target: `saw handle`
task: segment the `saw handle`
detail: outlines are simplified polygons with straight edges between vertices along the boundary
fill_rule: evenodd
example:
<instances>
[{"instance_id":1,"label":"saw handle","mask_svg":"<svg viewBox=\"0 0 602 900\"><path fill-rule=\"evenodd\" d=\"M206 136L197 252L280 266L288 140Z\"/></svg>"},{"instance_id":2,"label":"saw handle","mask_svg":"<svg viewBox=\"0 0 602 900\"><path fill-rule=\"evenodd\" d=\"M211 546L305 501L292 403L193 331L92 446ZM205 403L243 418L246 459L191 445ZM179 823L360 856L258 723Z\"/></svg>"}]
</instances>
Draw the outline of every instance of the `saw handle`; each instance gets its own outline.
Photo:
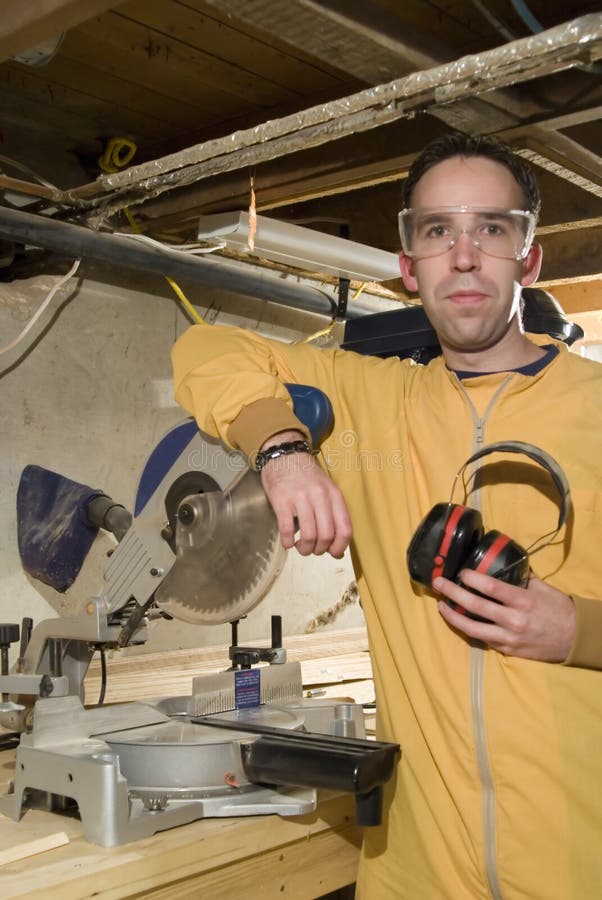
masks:
<instances>
[{"instance_id":1,"label":"saw handle","mask_svg":"<svg viewBox=\"0 0 602 900\"><path fill-rule=\"evenodd\" d=\"M260 735L256 740L241 741L241 757L245 773L252 783L323 788L350 792L356 796L356 823L362 827L380 825L382 820L382 787L392 776L401 751L397 744L318 733L296 731L248 722L224 719L219 716L202 716L191 718L192 723Z\"/></svg>"},{"instance_id":2,"label":"saw handle","mask_svg":"<svg viewBox=\"0 0 602 900\"><path fill-rule=\"evenodd\" d=\"M334 423L334 415L331 403L327 395L317 388L306 385L287 383L285 385L293 401L293 411L297 418L309 429L313 446L318 447L331 431Z\"/></svg>"},{"instance_id":3,"label":"saw handle","mask_svg":"<svg viewBox=\"0 0 602 900\"><path fill-rule=\"evenodd\" d=\"M356 796L356 823L363 827L380 825L382 820L382 785L391 777L399 750L398 746L366 741L344 739L291 731L290 736L266 735L240 745L245 773L251 782L304 787L313 787L350 792Z\"/></svg>"}]
</instances>

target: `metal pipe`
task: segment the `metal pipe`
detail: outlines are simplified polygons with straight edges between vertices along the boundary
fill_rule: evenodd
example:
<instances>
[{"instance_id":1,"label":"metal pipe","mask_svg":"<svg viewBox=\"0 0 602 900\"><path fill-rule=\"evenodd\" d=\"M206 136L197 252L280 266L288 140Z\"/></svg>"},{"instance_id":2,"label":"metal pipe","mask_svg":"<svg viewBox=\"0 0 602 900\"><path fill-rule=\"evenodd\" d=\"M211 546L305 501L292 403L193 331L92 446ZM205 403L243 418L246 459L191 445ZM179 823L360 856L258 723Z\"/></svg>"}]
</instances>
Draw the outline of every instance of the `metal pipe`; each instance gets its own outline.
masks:
<instances>
[{"instance_id":1,"label":"metal pipe","mask_svg":"<svg viewBox=\"0 0 602 900\"><path fill-rule=\"evenodd\" d=\"M324 290L296 283L243 265L237 265L217 258L203 259L177 251L163 250L127 237L93 231L87 228L20 211L0 207L0 237L22 243L44 248L71 258L86 258L171 277L188 278L203 285L331 316L337 308L333 290L332 297ZM357 307L348 311L349 318L364 315L367 311Z\"/></svg>"}]
</instances>

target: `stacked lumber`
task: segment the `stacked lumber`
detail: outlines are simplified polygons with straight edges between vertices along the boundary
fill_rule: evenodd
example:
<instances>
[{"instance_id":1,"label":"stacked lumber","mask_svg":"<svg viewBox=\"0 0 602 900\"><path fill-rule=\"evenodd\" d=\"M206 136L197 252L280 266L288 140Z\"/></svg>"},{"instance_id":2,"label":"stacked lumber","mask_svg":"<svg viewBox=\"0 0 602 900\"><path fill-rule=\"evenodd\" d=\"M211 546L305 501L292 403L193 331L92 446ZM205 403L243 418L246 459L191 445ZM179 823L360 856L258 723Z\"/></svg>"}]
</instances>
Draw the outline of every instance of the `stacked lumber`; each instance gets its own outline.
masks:
<instances>
[{"instance_id":1,"label":"stacked lumber","mask_svg":"<svg viewBox=\"0 0 602 900\"><path fill-rule=\"evenodd\" d=\"M308 693L328 697L339 697L362 703L371 703L374 699L371 665L365 628L355 628L341 631L289 636L283 640L288 660L300 660L303 684ZM165 651L134 655L127 655L118 651L108 654L107 663L108 676L105 703L116 703L172 696L183 696L191 693L193 677L225 670L229 665L228 646L214 646L195 649ZM85 682L85 699L87 704L93 705L100 693L100 664L97 658L92 661Z\"/></svg>"}]
</instances>

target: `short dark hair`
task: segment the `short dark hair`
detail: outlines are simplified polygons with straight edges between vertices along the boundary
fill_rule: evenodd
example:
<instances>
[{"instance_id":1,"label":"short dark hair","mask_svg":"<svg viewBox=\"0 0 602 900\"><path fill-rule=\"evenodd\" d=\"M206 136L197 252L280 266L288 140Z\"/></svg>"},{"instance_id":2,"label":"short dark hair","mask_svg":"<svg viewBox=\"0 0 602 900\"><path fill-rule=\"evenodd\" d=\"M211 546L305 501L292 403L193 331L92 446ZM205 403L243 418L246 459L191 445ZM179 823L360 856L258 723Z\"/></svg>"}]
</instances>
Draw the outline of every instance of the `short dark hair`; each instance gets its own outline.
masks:
<instances>
[{"instance_id":1,"label":"short dark hair","mask_svg":"<svg viewBox=\"0 0 602 900\"><path fill-rule=\"evenodd\" d=\"M468 135L461 132L454 132L435 139L426 146L412 164L407 177L402 186L402 201L404 209L410 207L412 194L417 184L424 174L438 163L453 157L485 157L503 165L508 169L523 192L526 210L539 215L541 204L539 188L531 167L508 146L489 137Z\"/></svg>"}]
</instances>

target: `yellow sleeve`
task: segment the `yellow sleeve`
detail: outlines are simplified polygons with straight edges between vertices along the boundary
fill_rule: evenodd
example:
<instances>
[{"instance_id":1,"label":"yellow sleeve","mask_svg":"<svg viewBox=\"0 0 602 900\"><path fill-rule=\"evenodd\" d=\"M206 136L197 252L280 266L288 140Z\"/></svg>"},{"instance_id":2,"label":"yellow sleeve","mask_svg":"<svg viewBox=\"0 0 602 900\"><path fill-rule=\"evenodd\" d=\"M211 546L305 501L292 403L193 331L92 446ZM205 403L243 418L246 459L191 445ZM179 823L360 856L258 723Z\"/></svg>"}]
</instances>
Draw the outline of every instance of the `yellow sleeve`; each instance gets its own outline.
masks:
<instances>
[{"instance_id":1,"label":"yellow sleeve","mask_svg":"<svg viewBox=\"0 0 602 900\"><path fill-rule=\"evenodd\" d=\"M267 340L242 329L220 326L197 325L190 328L179 338L172 350L175 398L182 407L195 417L202 430L241 450L250 457L255 454L266 439L278 432L292 429L299 430L309 439L309 431L294 414L292 400L283 382L299 382L286 359L286 345Z\"/></svg>"},{"instance_id":2,"label":"yellow sleeve","mask_svg":"<svg viewBox=\"0 0 602 900\"><path fill-rule=\"evenodd\" d=\"M295 416L286 400L278 398L267 398L257 400L244 407L231 424L228 430L228 441L232 446L240 449L248 458L253 459L267 438L279 433L291 430L297 430L303 433L307 440L311 443L311 435L308 428Z\"/></svg>"},{"instance_id":3,"label":"yellow sleeve","mask_svg":"<svg viewBox=\"0 0 602 900\"><path fill-rule=\"evenodd\" d=\"M569 655L563 664L569 666L602 670L602 601L595 599L573 596L576 613L576 624L574 640Z\"/></svg>"}]
</instances>

